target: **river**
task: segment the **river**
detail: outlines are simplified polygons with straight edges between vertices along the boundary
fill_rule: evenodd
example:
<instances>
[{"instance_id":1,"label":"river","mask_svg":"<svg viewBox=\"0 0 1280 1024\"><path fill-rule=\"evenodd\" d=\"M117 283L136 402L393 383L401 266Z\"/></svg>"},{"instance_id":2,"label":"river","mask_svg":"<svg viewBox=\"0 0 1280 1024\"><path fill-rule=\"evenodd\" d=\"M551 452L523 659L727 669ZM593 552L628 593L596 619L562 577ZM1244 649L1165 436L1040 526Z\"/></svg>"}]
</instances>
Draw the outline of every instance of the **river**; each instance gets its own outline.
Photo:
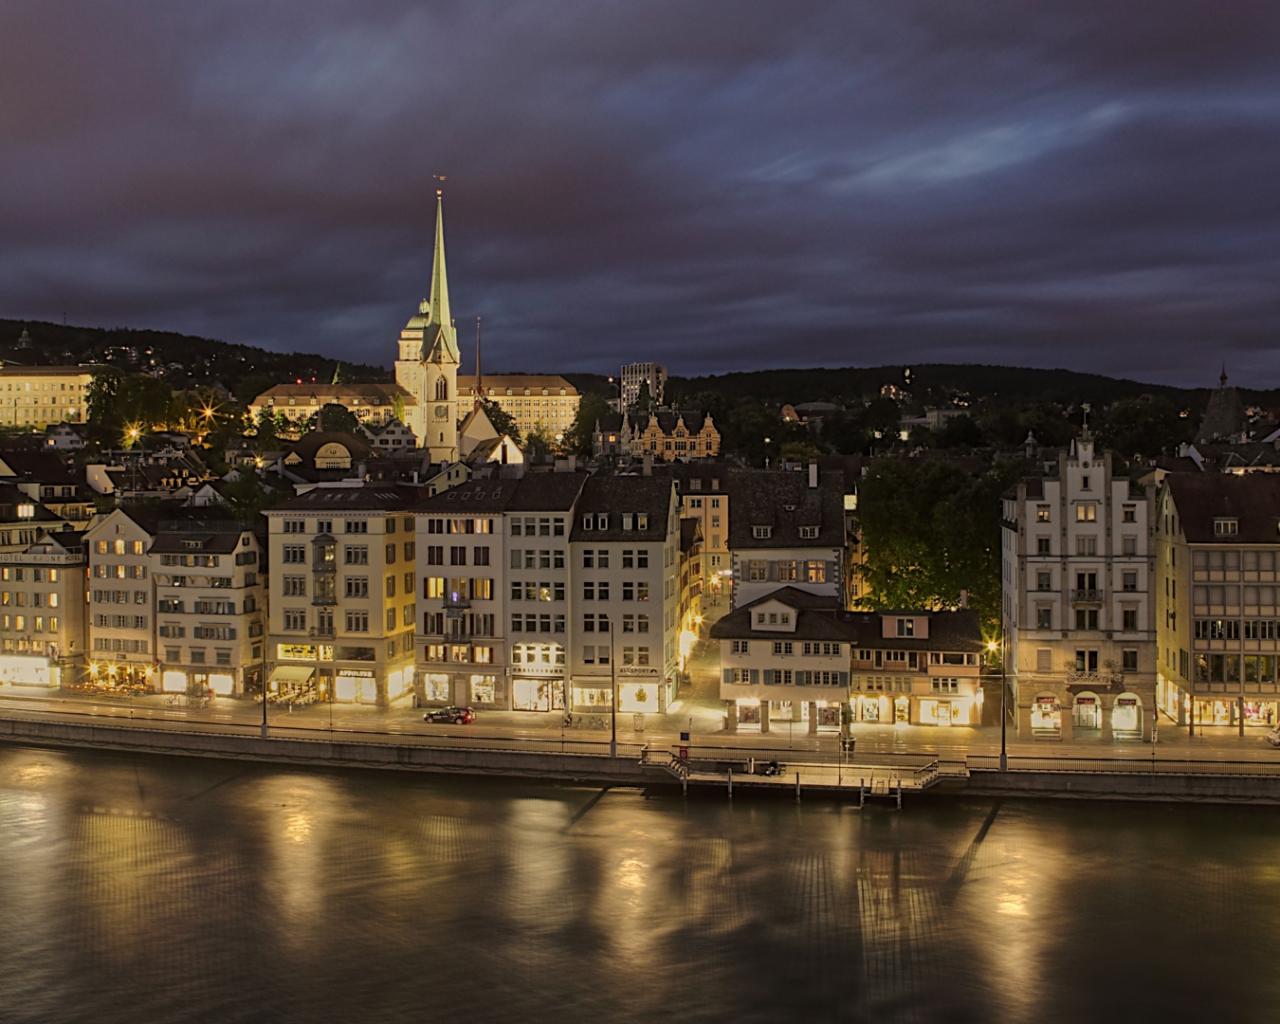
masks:
<instances>
[{"instance_id":1,"label":"river","mask_svg":"<svg viewBox=\"0 0 1280 1024\"><path fill-rule=\"evenodd\" d=\"M0 1022L96 1022L664 1021L1268 1021L1280 1016L1276 958L1280 946L1280 812L1254 808L919 798L900 811L771 798L699 798L465 778L283 769L245 764L0 747Z\"/></svg>"}]
</instances>

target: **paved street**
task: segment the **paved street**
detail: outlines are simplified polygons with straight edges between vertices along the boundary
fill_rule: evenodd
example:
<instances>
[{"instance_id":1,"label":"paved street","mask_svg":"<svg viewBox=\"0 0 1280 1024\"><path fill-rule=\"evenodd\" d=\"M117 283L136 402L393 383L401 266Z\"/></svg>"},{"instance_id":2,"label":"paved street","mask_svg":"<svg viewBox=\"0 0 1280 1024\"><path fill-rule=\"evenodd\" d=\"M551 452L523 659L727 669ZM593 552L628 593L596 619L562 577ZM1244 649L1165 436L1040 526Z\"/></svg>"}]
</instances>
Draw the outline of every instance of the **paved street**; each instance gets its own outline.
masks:
<instances>
[{"instance_id":1,"label":"paved street","mask_svg":"<svg viewBox=\"0 0 1280 1024\"><path fill-rule=\"evenodd\" d=\"M315 705L293 709L271 704L268 709L270 729L280 735L328 732L394 737L400 742L437 742L447 745L524 749L605 750L611 736L609 715L574 715L574 723L566 729L562 712L544 713L482 711L470 727L424 723L421 709ZM814 761L839 760L838 737L833 733L810 734L802 723L775 724L770 734L724 732L722 711L703 667L692 672L693 683L665 715L618 715L616 740L628 750L645 743L658 747L676 747L681 731L690 731L693 750L741 751L744 755L767 751ZM0 708L44 715L109 718L144 723L182 724L195 730L257 732L262 721L261 704L221 698L204 707L188 707L157 694L130 698L78 695L51 695L6 688L0 692ZM1141 759L1272 760L1280 764L1280 751L1269 747L1260 730L1249 730L1242 739L1230 728L1205 728L1193 739L1167 721L1161 723L1157 745L1080 738L1069 743L1008 737L1008 752L1015 757L1062 756ZM856 757L922 755L959 759L965 756L999 754L999 724L971 727L859 724L852 727Z\"/></svg>"}]
</instances>

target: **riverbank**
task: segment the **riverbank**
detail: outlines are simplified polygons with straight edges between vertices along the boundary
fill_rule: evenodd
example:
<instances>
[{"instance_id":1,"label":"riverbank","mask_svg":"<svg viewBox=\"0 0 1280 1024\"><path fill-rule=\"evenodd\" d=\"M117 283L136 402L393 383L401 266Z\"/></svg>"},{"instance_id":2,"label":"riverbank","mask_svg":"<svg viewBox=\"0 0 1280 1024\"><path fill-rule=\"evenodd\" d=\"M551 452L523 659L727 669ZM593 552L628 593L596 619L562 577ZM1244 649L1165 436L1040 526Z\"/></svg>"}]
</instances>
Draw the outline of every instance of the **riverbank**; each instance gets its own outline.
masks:
<instances>
[{"instance_id":1,"label":"riverbank","mask_svg":"<svg viewBox=\"0 0 1280 1024\"><path fill-rule=\"evenodd\" d=\"M0 717L0 741L30 746L91 749L285 765L538 779L591 784L678 788L693 794L779 794L797 799L820 798L861 802L883 798L900 805L905 797L992 796L1089 800L1280 805L1280 765L1265 760L1241 761L1052 757L1013 757L1006 772L990 756L940 760L925 753L868 755L851 762L782 761L777 776L760 776L751 770L757 759L712 748L692 748L687 762L676 757L677 749L621 742L612 757L606 741L550 741L506 749L467 745L467 736L418 737L413 743L397 736L293 735L275 728L265 737L253 731L193 730L149 721L81 720L9 713Z\"/></svg>"}]
</instances>

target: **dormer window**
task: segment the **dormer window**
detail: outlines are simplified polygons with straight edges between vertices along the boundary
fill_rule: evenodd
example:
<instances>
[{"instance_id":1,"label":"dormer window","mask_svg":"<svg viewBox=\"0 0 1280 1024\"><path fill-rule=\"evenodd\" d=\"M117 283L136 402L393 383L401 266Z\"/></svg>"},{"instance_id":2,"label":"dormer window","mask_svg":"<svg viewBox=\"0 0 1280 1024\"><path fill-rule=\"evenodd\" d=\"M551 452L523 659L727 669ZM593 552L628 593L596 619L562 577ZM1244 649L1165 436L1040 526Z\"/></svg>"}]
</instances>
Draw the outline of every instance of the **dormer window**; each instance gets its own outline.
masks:
<instances>
[{"instance_id":1,"label":"dormer window","mask_svg":"<svg viewBox=\"0 0 1280 1024\"><path fill-rule=\"evenodd\" d=\"M636 528L639 530L648 530L648 517L647 513L636 513Z\"/></svg>"},{"instance_id":2,"label":"dormer window","mask_svg":"<svg viewBox=\"0 0 1280 1024\"><path fill-rule=\"evenodd\" d=\"M914 637L915 631L915 623L913 619L907 618L900 618L896 620L897 630L897 636L902 637Z\"/></svg>"},{"instance_id":3,"label":"dormer window","mask_svg":"<svg viewBox=\"0 0 1280 1024\"><path fill-rule=\"evenodd\" d=\"M1215 518L1214 523L1214 532L1215 536L1236 536L1238 533L1238 519L1234 518Z\"/></svg>"},{"instance_id":4,"label":"dormer window","mask_svg":"<svg viewBox=\"0 0 1280 1024\"><path fill-rule=\"evenodd\" d=\"M592 514L584 514L583 517L582 524L584 531L588 531L593 530L595 518Z\"/></svg>"},{"instance_id":5,"label":"dormer window","mask_svg":"<svg viewBox=\"0 0 1280 1024\"><path fill-rule=\"evenodd\" d=\"M625 531L629 531L633 529L633 525L634 515L631 513L622 513L622 529Z\"/></svg>"},{"instance_id":6,"label":"dormer window","mask_svg":"<svg viewBox=\"0 0 1280 1024\"><path fill-rule=\"evenodd\" d=\"M752 535L754 539L767 539L771 537L773 527L765 525L754 525L752 528Z\"/></svg>"},{"instance_id":7,"label":"dormer window","mask_svg":"<svg viewBox=\"0 0 1280 1024\"><path fill-rule=\"evenodd\" d=\"M596 518L596 530L607 530L609 522L609 513L597 513Z\"/></svg>"},{"instance_id":8,"label":"dormer window","mask_svg":"<svg viewBox=\"0 0 1280 1024\"><path fill-rule=\"evenodd\" d=\"M818 536L819 528L816 526L799 526L799 537L802 539L816 539Z\"/></svg>"}]
</instances>

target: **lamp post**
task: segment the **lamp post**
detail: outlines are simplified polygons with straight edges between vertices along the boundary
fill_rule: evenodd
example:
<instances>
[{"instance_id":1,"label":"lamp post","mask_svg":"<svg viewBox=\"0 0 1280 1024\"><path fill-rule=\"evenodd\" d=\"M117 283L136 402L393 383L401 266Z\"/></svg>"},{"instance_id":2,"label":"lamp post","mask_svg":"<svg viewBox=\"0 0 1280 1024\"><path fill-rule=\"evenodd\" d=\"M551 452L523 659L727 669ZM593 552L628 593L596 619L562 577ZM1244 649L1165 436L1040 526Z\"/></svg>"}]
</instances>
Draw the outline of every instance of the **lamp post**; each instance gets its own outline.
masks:
<instances>
[{"instance_id":1,"label":"lamp post","mask_svg":"<svg viewBox=\"0 0 1280 1024\"><path fill-rule=\"evenodd\" d=\"M605 620L609 627L610 670L611 686L610 711L611 730L610 741L610 758L617 758L617 676L616 653L613 624L608 618L607 612Z\"/></svg>"},{"instance_id":2,"label":"lamp post","mask_svg":"<svg viewBox=\"0 0 1280 1024\"><path fill-rule=\"evenodd\" d=\"M1001 748L999 758L999 769L1002 773L1008 770L1007 755L1007 739L1006 686L1003 635L999 641L993 640L988 642L987 647L990 653L1000 653L1000 673L1001 699L1000 706L1001 728Z\"/></svg>"}]
</instances>

